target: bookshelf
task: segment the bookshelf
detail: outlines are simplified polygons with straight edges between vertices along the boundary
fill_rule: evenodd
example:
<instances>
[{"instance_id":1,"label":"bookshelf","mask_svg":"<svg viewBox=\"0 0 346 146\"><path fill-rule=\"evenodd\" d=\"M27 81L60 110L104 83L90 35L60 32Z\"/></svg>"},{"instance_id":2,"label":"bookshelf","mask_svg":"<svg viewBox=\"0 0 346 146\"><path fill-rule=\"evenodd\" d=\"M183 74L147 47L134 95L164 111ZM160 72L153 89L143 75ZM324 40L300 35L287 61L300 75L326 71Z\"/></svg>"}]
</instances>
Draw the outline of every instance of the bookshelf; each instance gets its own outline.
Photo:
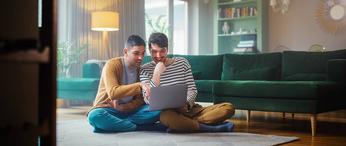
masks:
<instances>
[{"instance_id":1,"label":"bookshelf","mask_svg":"<svg viewBox=\"0 0 346 146\"><path fill-rule=\"evenodd\" d=\"M214 12L215 16L214 23L214 51L217 54L232 53L236 50L242 50L240 49L236 49L241 39L250 37L255 38L254 42L255 46L254 52L260 52L264 51L267 47L267 25L267 16L268 18L267 5L268 5L267 1L257 0L215 0L214 3Z\"/></svg>"}]
</instances>

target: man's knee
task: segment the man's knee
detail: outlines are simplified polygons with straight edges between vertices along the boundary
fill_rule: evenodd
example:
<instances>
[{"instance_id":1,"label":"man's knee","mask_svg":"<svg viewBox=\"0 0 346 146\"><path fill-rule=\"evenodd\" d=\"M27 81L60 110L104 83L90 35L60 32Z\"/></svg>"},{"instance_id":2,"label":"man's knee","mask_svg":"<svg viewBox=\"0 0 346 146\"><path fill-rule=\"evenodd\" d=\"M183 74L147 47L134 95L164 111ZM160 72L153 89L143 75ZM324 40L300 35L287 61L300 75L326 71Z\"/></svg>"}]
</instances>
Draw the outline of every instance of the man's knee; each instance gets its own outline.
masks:
<instances>
[{"instance_id":1,"label":"man's knee","mask_svg":"<svg viewBox=\"0 0 346 146\"><path fill-rule=\"evenodd\" d=\"M234 115L235 111L235 108L233 104L229 103L221 103L220 107L222 111L223 110L225 113L225 115L230 117Z\"/></svg>"},{"instance_id":2,"label":"man's knee","mask_svg":"<svg viewBox=\"0 0 346 146\"><path fill-rule=\"evenodd\" d=\"M151 111L149 112L150 111L142 113L140 114L141 118L136 118L132 119L134 123L139 124L147 124L154 123L159 120L160 116L160 113L162 112L158 111Z\"/></svg>"},{"instance_id":3,"label":"man's knee","mask_svg":"<svg viewBox=\"0 0 346 146\"><path fill-rule=\"evenodd\" d=\"M148 115L150 116L148 117L159 117L161 112L162 111L152 111L151 112L150 111Z\"/></svg>"},{"instance_id":4,"label":"man's knee","mask_svg":"<svg viewBox=\"0 0 346 146\"><path fill-rule=\"evenodd\" d=\"M177 126L178 128L179 126L181 122L181 121L178 120L182 118L179 118L179 116L177 112L170 110L165 110L167 111L162 111L160 115L160 122L166 126L167 126L171 128L173 127L171 126L175 127Z\"/></svg>"},{"instance_id":5,"label":"man's knee","mask_svg":"<svg viewBox=\"0 0 346 146\"><path fill-rule=\"evenodd\" d=\"M165 124L175 119L174 117L176 117L174 115L178 114L176 113L175 112L170 110L165 110L167 111L161 111L160 116L160 121Z\"/></svg>"},{"instance_id":6,"label":"man's knee","mask_svg":"<svg viewBox=\"0 0 346 146\"><path fill-rule=\"evenodd\" d=\"M234 107L232 104L228 103L222 103L214 105L213 105L205 110L204 113L198 116L197 119L199 122L207 124L213 124L222 122L227 119L231 118L234 114Z\"/></svg>"},{"instance_id":7,"label":"man's knee","mask_svg":"<svg viewBox=\"0 0 346 146\"><path fill-rule=\"evenodd\" d=\"M198 125L197 121L196 121L174 111L170 110L165 110L167 111L162 111L160 115L160 122L164 125L170 128L171 129L181 131L195 131L198 129Z\"/></svg>"},{"instance_id":8,"label":"man's knee","mask_svg":"<svg viewBox=\"0 0 346 146\"><path fill-rule=\"evenodd\" d=\"M107 112L103 109L101 108L97 108L92 110L88 113L87 119L88 118L89 123L93 125L92 123L94 123L100 121L102 118L106 113Z\"/></svg>"},{"instance_id":9,"label":"man's knee","mask_svg":"<svg viewBox=\"0 0 346 146\"><path fill-rule=\"evenodd\" d=\"M128 121L120 119L115 116L114 117L110 114L109 114L107 110L103 108L96 108L89 112L88 116L88 120L91 126L94 127L94 132L100 133L117 132L132 131L136 129L136 125Z\"/></svg>"},{"instance_id":10,"label":"man's knee","mask_svg":"<svg viewBox=\"0 0 346 146\"><path fill-rule=\"evenodd\" d=\"M105 116L106 112L105 110L101 108L96 108L98 109L94 109L89 112L87 118L90 125L94 128L94 132L98 133L102 133L107 131L104 129L103 129L102 125L99 124L104 122L101 122L105 120L104 118L104 114Z\"/></svg>"}]
</instances>

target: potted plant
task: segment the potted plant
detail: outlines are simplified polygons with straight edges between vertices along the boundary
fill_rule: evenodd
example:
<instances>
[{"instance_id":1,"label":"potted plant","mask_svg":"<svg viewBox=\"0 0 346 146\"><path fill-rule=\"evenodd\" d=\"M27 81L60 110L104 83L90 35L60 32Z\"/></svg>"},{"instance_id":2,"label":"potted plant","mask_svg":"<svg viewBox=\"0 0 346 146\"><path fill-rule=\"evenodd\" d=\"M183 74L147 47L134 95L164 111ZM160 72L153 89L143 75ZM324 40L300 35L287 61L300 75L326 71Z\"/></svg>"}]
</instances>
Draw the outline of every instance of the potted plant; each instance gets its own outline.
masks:
<instances>
[{"instance_id":1,"label":"potted plant","mask_svg":"<svg viewBox=\"0 0 346 146\"><path fill-rule=\"evenodd\" d=\"M69 41L65 41L58 44L58 48L57 51L58 51L57 55L57 59L58 75L60 77L67 77L67 78L71 77L70 71L72 66L73 65L78 63L80 59L80 57L86 50L88 45L86 44L85 44L75 47L76 45L73 43Z\"/></svg>"}]
</instances>

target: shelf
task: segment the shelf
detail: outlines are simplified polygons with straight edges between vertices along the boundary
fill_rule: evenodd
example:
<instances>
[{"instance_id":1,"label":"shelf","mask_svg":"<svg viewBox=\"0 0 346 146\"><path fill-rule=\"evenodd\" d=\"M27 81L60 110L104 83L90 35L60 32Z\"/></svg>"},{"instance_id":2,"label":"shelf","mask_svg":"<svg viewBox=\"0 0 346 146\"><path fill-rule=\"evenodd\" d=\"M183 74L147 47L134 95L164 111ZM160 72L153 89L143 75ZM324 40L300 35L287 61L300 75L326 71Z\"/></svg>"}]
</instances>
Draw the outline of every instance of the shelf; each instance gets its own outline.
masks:
<instances>
[{"instance_id":1,"label":"shelf","mask_svg":"<svg viewBox=\"0 0 346 146\"><path fill-rule=\"evenodd\" d=\"M0 54L0 61L17 62L22 62L45 63L49 62L49 48L47 47L41 52L40 52L35 49L33 49L25 51L19 51L6 53Z\"/></svg>"},{"instance_id":2,"label":"shelf","mask_svg":"<svg viewBox=\"0 0 346 146\"><path fill-rule=\"evenodd\" d=\"M241 33L239 34L218 34L219 37L223 37L232 36L237 36L250 35L255 35L258 33Z\"/></svg>"},{"instance_id":3,"label":"shelf","mask_svg":"<svg viewBox=\"0 0 346 146\"><path fill-rule=\"evenodd\" d=\"M244 20L251 19L255 19L258 17L254 16L241 16L243 17L235 18L218 18L219 21L224 21L228 20L226 21L231 20L235 20L233 21L238 20Z\"/></svg>"},{"instance_id":4,"label":"shelf","mask_svg":"<svg viewBox=\"0 0 346 146\"><path fill-rule=\"evenodd\" d=\"M253 0L241 0L243 1L235 2L232 1L228 2L223 2L218 4L219 6L226 5L238 5L243 4L254 3L257 1Z\"/></svg>"},{"instance_id":5,"label":"shelf","mask_svg":"<svg viewBox=\"0 0 346 146\"><path fill-rule=\"evenodd\" d=\"M255 42L256 48L260 53L265 48L267 48L267 33L268 27L267 23L268 11L268 3L263 0L216 0L214 3L214 10L215 14L214 23L214 51L218 54L232 53L233 48L237 48L237 44L243 39L255 37ZM224 30L229 34L223 34ZM238 17L231 17L236 16Z\"/></svg>"}]
</instances>

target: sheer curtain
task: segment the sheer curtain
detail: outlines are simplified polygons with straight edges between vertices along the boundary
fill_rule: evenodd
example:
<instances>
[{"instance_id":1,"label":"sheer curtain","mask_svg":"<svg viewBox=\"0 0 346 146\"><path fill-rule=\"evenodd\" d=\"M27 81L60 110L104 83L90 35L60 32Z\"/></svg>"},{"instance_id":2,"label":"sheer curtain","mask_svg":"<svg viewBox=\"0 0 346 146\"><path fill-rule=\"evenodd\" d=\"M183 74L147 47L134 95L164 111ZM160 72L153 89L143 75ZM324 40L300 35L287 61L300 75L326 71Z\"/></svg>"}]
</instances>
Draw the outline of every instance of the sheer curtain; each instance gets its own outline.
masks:
<instances>
[{"instance_id":1,"label":"sheer curtain","mask_svg":"<svg viewBox=\"0 0 346 146\"><path fill-rule=\"evenodd\" d=\"M77 50L86 46L83 52L77 57L77 62L73 64L70 72L71 76L81 76L82 65L88 60L105 60L109 59L106 53L110 52L109 56L114 57L121 56L125 41L130 34L137 34L145 38L144 5L144 0L58 0L58 48L65 47L69 50L68 52L72 53L79 52ZM101 52L98 50L103 48L102 32L96 31L91 31L91 11L117 11L119 15L120 26L119 31L109 32L109 44L111 51L104 50L105 54L98 54ZM68 55L62 55L62 57L66 57ZM72 60L76 58L69 58Z\"/></svg>"}]
</instances>

